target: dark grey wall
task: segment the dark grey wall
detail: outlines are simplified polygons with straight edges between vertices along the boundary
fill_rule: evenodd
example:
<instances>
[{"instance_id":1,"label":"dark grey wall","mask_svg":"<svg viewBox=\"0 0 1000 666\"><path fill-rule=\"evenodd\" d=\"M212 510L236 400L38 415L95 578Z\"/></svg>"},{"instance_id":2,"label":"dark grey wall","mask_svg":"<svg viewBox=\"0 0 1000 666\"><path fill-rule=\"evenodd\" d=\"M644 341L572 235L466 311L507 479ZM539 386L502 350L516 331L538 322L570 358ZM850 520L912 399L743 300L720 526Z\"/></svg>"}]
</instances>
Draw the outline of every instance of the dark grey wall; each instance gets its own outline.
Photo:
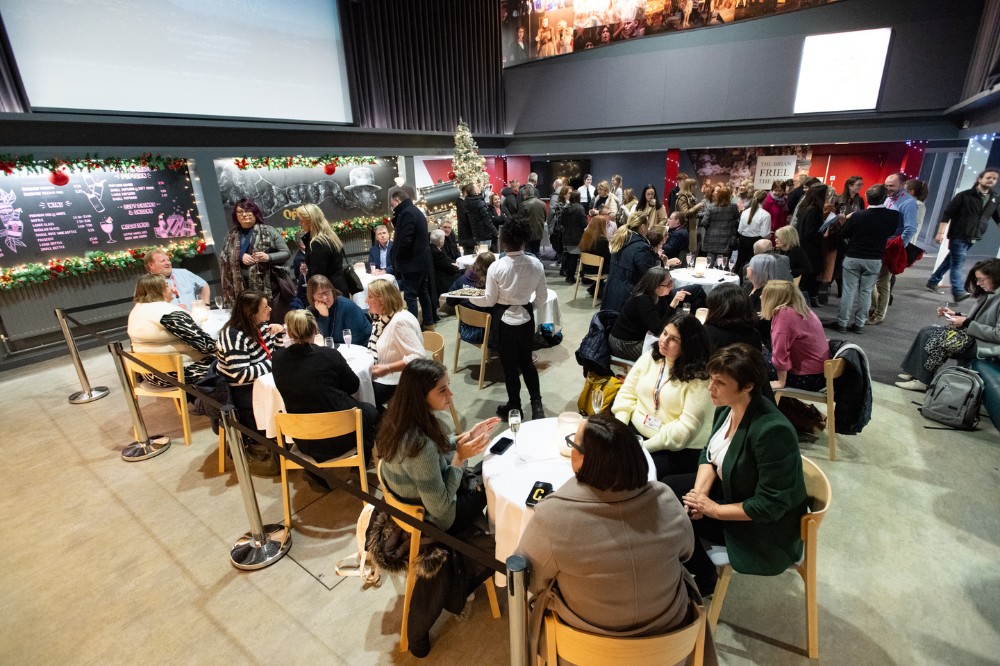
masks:
<instances>
[{"instance_id":1,"label":"dark grey wall","mask_svg":"<svg viewBox=\"0 0 1000 666\"><path fill-rule=\"evenodd\" d=\"M887 75L877 112L891 118L911 112L930 112L930 117L958 102L982 8L982 0L954 0L943 5L936 0L845 0L835 4L737 24L646 38L505 70L508 129L520 138L533 133L597 129L675 126L791 118L799 62L804 35L891 26L894 31L887 66Z\"/></svg>"},{"instance_id":2,"label":"dark grey wall","mask_svg":"<svg viewBox=\"0 0 1000 666\"><path fill-rule=\"evenodd\" d=\"M638 197L641 193L641 189L647 184L653 184L662 201L666 160L666 154L664 150L655 152L620 154L596 154L589 156L591 163L591 172L594 177L595 184L603 180L610 180L615 173L623 176L623 187L632 188Z\"/></svg>"}]
</instances>

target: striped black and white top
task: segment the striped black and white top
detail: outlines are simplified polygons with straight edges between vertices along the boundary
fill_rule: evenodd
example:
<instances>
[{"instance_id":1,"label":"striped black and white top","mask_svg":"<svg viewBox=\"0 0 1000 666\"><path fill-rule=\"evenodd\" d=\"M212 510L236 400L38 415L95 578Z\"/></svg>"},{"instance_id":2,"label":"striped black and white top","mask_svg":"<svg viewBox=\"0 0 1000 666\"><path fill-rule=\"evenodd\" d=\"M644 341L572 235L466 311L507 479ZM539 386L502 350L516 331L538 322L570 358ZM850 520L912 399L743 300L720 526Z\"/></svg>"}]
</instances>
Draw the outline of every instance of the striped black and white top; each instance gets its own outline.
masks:
<instances>
[{"instance_id":1,"label":"striped black and white top","mask_svg":"<svg viewBox=\"0 0 1000 666\"><path fill-rule=\"evenodd\" d=\"M260 344L261 338L271 353L276 348L275 337L268 332L269 324L265 322L258 327L259 336L248 336L234 327L225 327L220 333L216 346L217 367L219 374L230 379L231 385L250 384L258 378L271 372L271 361L268 354Z\"/></svg>"}]
</instances>

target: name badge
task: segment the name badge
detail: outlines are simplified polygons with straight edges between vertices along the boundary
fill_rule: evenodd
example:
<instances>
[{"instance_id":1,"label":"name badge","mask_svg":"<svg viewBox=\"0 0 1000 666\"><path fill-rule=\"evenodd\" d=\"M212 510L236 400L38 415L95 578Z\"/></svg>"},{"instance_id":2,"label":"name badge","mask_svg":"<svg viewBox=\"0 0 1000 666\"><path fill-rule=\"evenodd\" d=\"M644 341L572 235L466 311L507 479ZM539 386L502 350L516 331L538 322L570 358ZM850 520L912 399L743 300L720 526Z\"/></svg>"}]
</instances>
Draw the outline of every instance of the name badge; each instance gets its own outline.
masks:
<instances>
[{"instance_id":1,"label":"name badge","mask_svg":"<svg viewBox=\"0 0 1000 666\"><path fill-rule=\"evenodd\" d=\"M662 421L654 416L648 415L644 418L643 423L647 428L654 429L658 429L662 426Z\"/></svg>"}]
</instances>

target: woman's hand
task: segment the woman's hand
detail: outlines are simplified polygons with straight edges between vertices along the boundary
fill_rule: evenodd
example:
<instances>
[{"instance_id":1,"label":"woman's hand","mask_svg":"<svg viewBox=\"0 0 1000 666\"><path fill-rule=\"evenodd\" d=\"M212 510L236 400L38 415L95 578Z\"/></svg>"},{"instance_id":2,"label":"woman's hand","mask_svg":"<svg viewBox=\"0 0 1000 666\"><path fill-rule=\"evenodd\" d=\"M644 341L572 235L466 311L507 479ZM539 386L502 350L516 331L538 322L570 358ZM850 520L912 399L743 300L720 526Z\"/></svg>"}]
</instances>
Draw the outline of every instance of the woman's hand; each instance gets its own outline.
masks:
<instances>
[{"instance_id":1,"label":"woman's hand","mask_svg":"<svg viewBox=\"0 0 1000 666\"><path fill-rule=\"evenodd\" d=\"M470 458L483 452L489 442L489 436L487 432L473 438L470 432L459 438L456 444L456 452L453 461L459 464Z\"/></svg>"},{"instance_id":2,"label":"woman's hand","mask_svg":"<svg viewBox=\"0 0 1000 666\"><path fill-rule=\"evenodd\" d=\"M313 305L321 317L329 317L329 306L325 303L317 299L314 299Z\"/></svg>"},{"instance_id":3,"label":"woman's hand","mask_svg":"<svg viewBox=\"0 0 1000 666\"><path fill-rule=\"evenodd\" d=\"M271 323L268 328L270 335L275 336L279 335L285 331L283 324Z\"/></svg>"},{"instance_id":4,"label":"woman's hand","mask_svg":"<svg viewBox=\"0 0 1000 666\"><path fill-rule=\"evenodd\" d=\"M952 310L946 307L938 307L936 312L938 317L950 316L954 316L956 313Z\"/></svg>"},{"instance_id":5,"label":"woman's hand","mask_svg":"<svg viewBox=\"0 0 1000 666\"><path fill-rule=\"evenodd\" d=\"M965 316L952 316L950 320L951 325L959 329L963 327L968 318Z\"/></svg>"},{"instance_id":6,"label":"woman's hand","mask_svg":"<svg viewBox=\"0 0 1000 666\"><path fill-rule=\"evenodd\" d=\"M715 501L711 500L707 494L692 488L684 497L682 501L692 520L696 520L704 517L717 518L717 513L718 505Z\"/></svg>"},{"instance_id":7,"label":"woman's hand","mask_svg":"<svg viewBox=\"0 0 1000 666\"><path fill-rule=\"evenodd\" d=\"M459 436L460 441L463 437L476 438L482 435L488 435L500 422L500 417L492 417L476 424L473 428Z\"/></svg>"},{"instance_id":8,"label":"woman's hand","mask_svg":"<svg viewBox=\"0 0 1000 666\"><path fill-rule=\"evenodd\" d=\"M301 263L299 267L299 271L302 276L308 276L308 268L307 264L305 262Z\"/></svg>"},{"instance_id":9,"label":"woman's hand","mask_svg":"<svg viewBox=\"0 0 1000 666\"><path fill-rule=\"evenodd\" d=\"M685 300L686 297L691 293L684 290L679 290L671 302L671 308L676 309L681 302Z\"/></svg>"},{"instance_id":10,"label":"woman's hand","mask_svg":"<svg viewBox=\"0 0 1000 666\"><path fill-rule=\"evenodd\" d=\"M391 369L389 365L383 364L374 364L371 369L371 371L373 378L380 378L386 375L391 373Z\"/></svg>"},{"instance_id":11,"label":"woman's hand","mask_svg":"<svg viewBox=\"0 0 1000 666\"><path fill-rule=\"evenodd\" d=\"M671 268L681 265L683 262L678 258L666 258L666 267ZM664 256L661 250L661 256Z\"/></svg>"},{"instance_id":12,"label":"woman's hand","mask_svg":"<svg viewBox=\"0 0 1000 666\"><path fill-rule=\"evenodd\" d=\"M257 263L269 263L269 255L263 252L255 252L252 256Z\"/></svg>"},{"instance_id":13,"label":"woman's hand","mask_svg":"<svg viewBox=\"0 0 1000 666\"><path fill-rule=\"evenodd\" d=\"M252 254L247 253L242 255L241 260L243 265L248 266L255 264L256 262Z\"/></svg>"}]
</instances>

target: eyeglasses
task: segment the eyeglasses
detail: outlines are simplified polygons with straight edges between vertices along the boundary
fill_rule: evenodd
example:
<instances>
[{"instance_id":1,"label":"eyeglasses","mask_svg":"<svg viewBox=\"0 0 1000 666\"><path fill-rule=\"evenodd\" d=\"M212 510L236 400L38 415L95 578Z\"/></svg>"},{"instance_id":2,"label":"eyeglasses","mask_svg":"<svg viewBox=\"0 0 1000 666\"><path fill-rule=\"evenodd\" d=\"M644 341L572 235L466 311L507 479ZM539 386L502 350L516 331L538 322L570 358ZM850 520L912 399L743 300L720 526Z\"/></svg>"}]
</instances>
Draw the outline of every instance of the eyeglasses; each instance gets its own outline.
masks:
<instances>
[{"instance_id":1,"label":"eyeglasses","mask_svg":"<svg viewBox=\"0 0 1000 666\"><path fill-rule=\"evenodd\" d=\"M255 217L254 213L250 211L240 211L236 214L241 217Z\"/></svg>"},{"instance_id":2,"label":"eyeglasses","mask_svg":"<svg viewBox=\"0 0 1000 666\"><path fill-rule=\"evenodd\" d=\"M976 283L979 284L984 284L991 279L988 277L978 277L977 275L976 279Z\"/></svg>"},{"instance_id":3,"label":"eyeglasses","mask_svg":"<svg viewBox=\"0 0 1000 666\"><path fill-rule=\"evenodd\" d=\"M317 291L314 296L328 296L333 294L334 293L330 290L327 290L323 291Z\"/></svg>"},{"instance_id":4,"label":"eyeglasses","mask_svg":"<svg viewBox=\"0 0 1000 666\"><path fill-rule=\"evenodd\" d=\"M576 444L573 440L573 435L566 435L564 439L567 447L574 449L582 455L584 452L582 448Z\"/></svg>"},{"instance_id":5,"label":"eyeglasses","mask_svg":"<svg viewBox=\"0 0 1000 666\"><path fill-rule=\"evenodd\" d=\"M673 286L673 282L672 281L668 281L659 285L660 287L669 289Z\"/></svg>"}]
</instances>

